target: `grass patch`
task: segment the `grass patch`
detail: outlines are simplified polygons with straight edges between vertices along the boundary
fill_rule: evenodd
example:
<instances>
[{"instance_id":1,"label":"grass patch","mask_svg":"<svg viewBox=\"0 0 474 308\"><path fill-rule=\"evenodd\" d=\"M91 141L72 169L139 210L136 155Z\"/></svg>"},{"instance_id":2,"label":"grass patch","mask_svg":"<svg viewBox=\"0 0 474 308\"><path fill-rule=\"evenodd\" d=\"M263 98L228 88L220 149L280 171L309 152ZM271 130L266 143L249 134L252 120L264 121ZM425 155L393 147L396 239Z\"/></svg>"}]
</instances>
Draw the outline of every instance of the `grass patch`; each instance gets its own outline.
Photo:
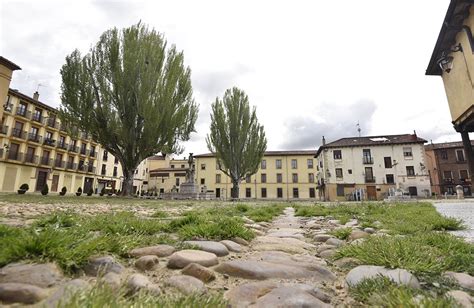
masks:
<instances>
[{"instance_id":1,"label":"grass patch","mask_svg":"<svg viewBox=\"0 0 474 308\"><path fill-rule=\"evenodd\" d=\"M391 268L401 268L409 270L418 276L426 276L438 275L443 272L449 270L459 272L467 272L472 276L474 273L474 245L469 244L447 233L430 232L402 237L369 237L363 242L357 245L348 245L341 248L336 255L336 258L349 257L353 257L359 259L363 264L374 265L379 265Z\"/></svg>"},{"instance_id":2,"label":"grass patch","mask_svg":"<svg viewBox=\"0 0 474 308\"><path fill-rule=\"evenodd\" d=\"M337 238L343 240L347 240L352 232L352 228L337 228L339 229L335 229L329 232L329 234L333 235Z\"/></svg>"},{"instance_id":3,"label":"grass patch","mask_svg":"<svg viewBox=\"0 0 474 308\"><path fill-rule=\"evenodd\" d=\"M151 216L151 217L156 218L167 218L169 216L168 213L165 212L160 210L156 210Z\"/></svg>"},{"instance_id":4,"label":"grass patch","mask_svg":"<svg viewBox=\"0 0 474 308\"><path fill-rule=\"evenodd\" d=\"M387 229L396 234L411 234L419 232L459 230L463 228L461 221L453 218L445 217L438 213L432 204L421 202L415 203L389 203L391 204L379 203L345 204L329 206L316 205L312 206L296 206L296 216L303 216L307 217L316 216L331 216L343 223L351 219L357 219L362 226L367 227L374 227L374 222L379 221L382 225L382 229Z\"/></svg>"},{"instance_id":5,"label":"grass patch","mask_svg":"<svg viewBox=\"0 0 474 308\"><path fill-rule=\"evenodd\" d=\"M128 296L125 289L115 292L106 286L102 285L97 285L92 288L74 293L67 302L61 303L61 307L70 308L83 307L88 308L117 307L152 308L157 307L178 308L201 307L227 307L227 302L219 295L182 295L166 294L158 296L154 296L145 292L140 292L133 296Z\"/></svg>"},{"instance_id":6,"label":"grass patch","mask_svg":"<svg viewBox=\"0 0 474 308\"><path fill-rule=\"evenodd\" d=\"M353 298L370 306L385 307L441 307L458 307L452 298L444 296L441 294L435 294L425 291L417 290L404 286L399 286L395 284L386 277L381 277L373 279L366 279L364 280L356 286L350 288L349 292Z\"/></svg>"}]
</instances>

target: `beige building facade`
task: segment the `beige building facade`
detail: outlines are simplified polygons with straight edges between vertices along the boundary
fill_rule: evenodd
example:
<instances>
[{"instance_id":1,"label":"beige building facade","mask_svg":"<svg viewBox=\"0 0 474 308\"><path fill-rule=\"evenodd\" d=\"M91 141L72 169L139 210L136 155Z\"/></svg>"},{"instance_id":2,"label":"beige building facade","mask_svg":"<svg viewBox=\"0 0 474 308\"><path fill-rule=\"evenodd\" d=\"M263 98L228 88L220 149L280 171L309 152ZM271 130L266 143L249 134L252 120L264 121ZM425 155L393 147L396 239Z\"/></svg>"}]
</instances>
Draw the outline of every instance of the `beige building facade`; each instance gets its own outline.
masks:
<instances>
[{"instance_id":1,"label":"beige building facade","mask_svg":"<svg viewBox=\"0 0 474 308\"><path fill-rule=\"evenodd\" d=\"M317 165L318 196L322 200L330 201L363 200L382 200L386 198L397 190L405 195L417 197L429 197L431 193L429 176L425 161L424 149L423 145L426 141L415 134L395 135L364 137L355 137L343 138L327 144L323 138L323 144L316 153Z\"/></svg>"},{"instance_id":2,"label":"beige building facade","mask_svg":"<svg viewBox=\"0 0 474 308\"><path fill-rule=\"evenodd\" d=\"M4 81L4 75L11 77L14 66L0 59L0 70L2 74L2 79L0 93L5 93L3 106L1 110L0 135L0 175L0 192L16 192L22 184L28 184L30 191L40 191L47 184L50 192L59 192L64 186L69 193L76 192L80 188L86 193L91 187L94 192L110 192L117 191L121 188L122 176L122 169L118 161L85 133L79 132L73 136L67 133L58 118L56 109L39 101L39 96L37 92L31 97L12 89L8 89L9 84Z\"/></svg>"},{"instance_id":3,"label":"beige building facade","mask_svg":"<svg viewBox=\"0 0 474 308\"><path fill-rule=\"evenodd\" d=\"M316 183L315 178L316 166L314 157L317 151L266 151L259 168L256 174L249 176L240 183L239 199L256 199L295 200L316 199ZM196 183L201 187L201 191L205 191L212 192L217 199L230 199L231 195L232 182L229 177L219 170L215 156L212 154L195 155Z\"/></svg>"}]
</instances>

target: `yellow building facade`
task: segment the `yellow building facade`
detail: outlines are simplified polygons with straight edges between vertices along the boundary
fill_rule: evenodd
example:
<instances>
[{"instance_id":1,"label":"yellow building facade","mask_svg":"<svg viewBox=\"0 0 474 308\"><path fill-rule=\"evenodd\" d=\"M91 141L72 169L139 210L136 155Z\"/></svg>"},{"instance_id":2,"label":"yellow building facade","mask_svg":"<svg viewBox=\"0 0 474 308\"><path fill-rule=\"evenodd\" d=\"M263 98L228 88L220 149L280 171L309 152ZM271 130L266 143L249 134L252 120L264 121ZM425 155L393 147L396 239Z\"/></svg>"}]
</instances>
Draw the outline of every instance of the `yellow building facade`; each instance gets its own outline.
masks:
<instances>
[{"instance_id":1,"label":"yellow building facade","mask_svg":"<svg viewBox=\"0 0 474 308\"><path fill-rule=\"evenodd\" d=\"M122 178L122 169L118 161L85 133L81 132L74 136L70 136L65 130L58 118L56 109L39 101L39 95L36 91L32 98L16 90L9 89L9 82L5 82L5 76L11 76L15 67L10 62L3 58L0 62L0 71L2 75L0 92L4 100L4 104L1 110L0 135L0 192L16 192L22 184L28 184L30 191L40 191L47 184L50 192L58 192L64 187L70 192L75 192L80 188L86 193L91 187L94 192L100 192L104 189L108 192L120 190Z\"/></svg>"},{"instance_id":2,"label":"yellow building facade","mask_svg":"<svg viewBox=\"0 0 474 308\"><path fill-rule=\"evenodd\" d=\"M257 173L248 177L241 182L239 194L239 198L244 199L262 199L289 200L316 199L316 183L315 178L316 166L314 157L317 151L266 151ZM215 156L212 154L195 155L196 184L200 185L201 191L205 190L214 194L217 199L230 199L231 195L232 182L229 177L219 170Z\"/></svg>"}]
</instances>

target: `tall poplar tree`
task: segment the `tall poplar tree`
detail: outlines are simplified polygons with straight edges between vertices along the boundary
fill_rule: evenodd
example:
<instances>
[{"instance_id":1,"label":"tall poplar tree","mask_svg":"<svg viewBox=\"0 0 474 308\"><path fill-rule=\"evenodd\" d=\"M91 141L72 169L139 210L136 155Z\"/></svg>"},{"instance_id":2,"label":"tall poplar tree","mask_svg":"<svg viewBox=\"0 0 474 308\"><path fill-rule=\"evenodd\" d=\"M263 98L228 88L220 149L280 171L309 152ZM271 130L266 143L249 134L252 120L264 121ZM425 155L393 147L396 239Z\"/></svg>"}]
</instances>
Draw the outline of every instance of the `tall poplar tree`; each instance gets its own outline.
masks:
<instances>
[{"instance_id":1,"label":"tall poplar tree","mask_svg":"<svg viewBox=\"0 0 474 308\"><path fill-rule=\"evenodd\" d=\"M141 160L160 152L168 154L183 152L178 142L188 140L193 131L198 111L192 95L191 70L183 64L183 53L176 50L175 46L168 47L165 38L157 32L139 23L121 30L114 28L103 33L98 42L84 57L76 50L66 57L66 61L61 70L62 75L60 118L70 129L78 129L91 134L92 138L99 143L119 160L123 169L124 179L122 195L132 194L134 172Z\"/></svg>"},{"instance_id":2,"label":"tall poplar tree","mask_svg":"<svg viewBox=\"0 0 474 308\"><path fill-rule=\"evenodd\" d=\"M266 149L267 143L263 126L259 124L256 114L256 107L250 109L248 97L242 90L235 87L226 91L222 100L216 99L212 106L210 133L206 139L208 149L215 154L219 168L225 174L230 177L233 185L231 195L233 199L239 198L239 182L246 177L256 173L263 156Z\"/></svg>"}]
</instances>

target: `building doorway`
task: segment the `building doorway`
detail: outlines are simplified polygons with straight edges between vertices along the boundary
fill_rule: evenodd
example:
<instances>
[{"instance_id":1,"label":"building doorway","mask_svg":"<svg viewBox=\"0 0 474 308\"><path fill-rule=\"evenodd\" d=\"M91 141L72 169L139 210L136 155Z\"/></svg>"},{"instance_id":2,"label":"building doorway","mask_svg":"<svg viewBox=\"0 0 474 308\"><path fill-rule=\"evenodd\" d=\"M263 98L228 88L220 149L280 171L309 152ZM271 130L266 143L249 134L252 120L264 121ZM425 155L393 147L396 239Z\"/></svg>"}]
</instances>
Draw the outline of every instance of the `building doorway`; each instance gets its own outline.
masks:
<instances>
[{"instance_id":1,"label":"building doorway","mask_svg":"<svg viewBox=\"0 0 474 308\"><path fill-rule=\"evenodd\" d=\"M38 171L37 178L36 186L35 191L40 191L43 189L47 182L47 178L48 172L46 171Z\"/></svg>"},{"instance_id":2,"label":"building doorway","mask_svg":"<svg viewBox=\"0 0 474 308\"><path fill-rule=\"evenodd\" d=\"M368 200L377 200L376 189L376 187L374 186L367 186L367 196Z\"/></svg>"},{"instance_id":3,"label":"building doorway","mask_svg":"<svg viewBox=\"0 0 474 308\"><path fill-rule=\"evenodd\" d=\"M221 189L220 188L216 188L216 198L220 198L221 196Z\"/></svg>"},{"instance_id":4,"label":"building doorway","mask_svg":"<svg viewBox=\"0 0 474 308\"><path fill-rule=\"evenodd\" d=\"M51 189L52 192L57 192L58 190L59 176L58 174L54 174L52 178L52 182Z\"/></svg>"},{"instance_id":5,"label":"building doorway","mask_svg":"<svg viewBox=\"0 0 474 308\"><path fill-rule=\"evenodd\" d=\"M87 177L85 177L84 181L83 192L87 194L92 188L93 186L93 178Z\"/></svg>"},{"instance_id":6,"label":"building doorway","mask_svg":"<svg viewBox=\"0 0 474 308\"><path fill-rule=\"evenodd\" d=\"M411 186L409 187L408 188L410 197L411 196L416 196L418 195L417 191L417 187L415 186Z\"/></svg>"}]
</instances>

